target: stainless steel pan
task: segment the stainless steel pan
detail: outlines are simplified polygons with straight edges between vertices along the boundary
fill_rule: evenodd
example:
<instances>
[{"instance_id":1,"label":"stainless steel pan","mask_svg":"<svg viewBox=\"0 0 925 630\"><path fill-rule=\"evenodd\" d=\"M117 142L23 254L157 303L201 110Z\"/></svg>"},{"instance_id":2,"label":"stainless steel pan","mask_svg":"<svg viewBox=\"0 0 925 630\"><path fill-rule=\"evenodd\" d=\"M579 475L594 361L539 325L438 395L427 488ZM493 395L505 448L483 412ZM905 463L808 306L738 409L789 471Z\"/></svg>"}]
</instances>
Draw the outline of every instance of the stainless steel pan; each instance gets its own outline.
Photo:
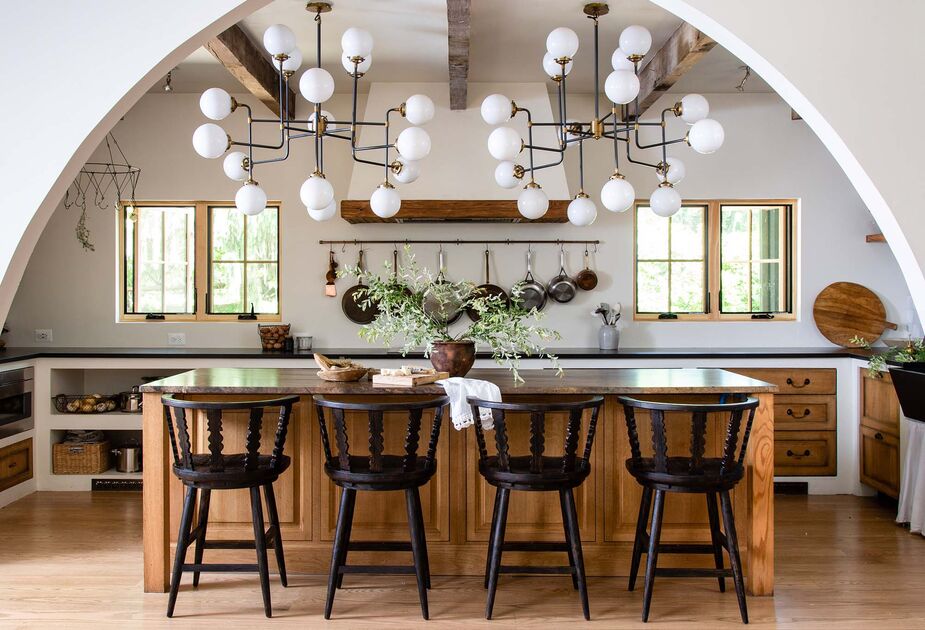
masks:
<instances>
[{"instance_id":1,"label":"stainless steel pan","mask_svg":"<svg viewBox=\"0 0 925 630\"><path fill-rule=\"evenodd\" d=\"M547 300L547 295L545 287L534 279L531 262L532 256L532 250L528 248L526 255L526 265L527 271L522 284L522 288L520 296L523 308L528 311L534 308L538 311L542 310L546 304Z\"/></svg>"},{"instance_id":2,"label":"stainless steel pan","mask_svg":"<svg viewBox=\"0 0 925 630\"><path fill-rule=\"evenodd\" d=\"M456 322L462 315L461 302L449 301L450 302L442 301L431 293L427 292L424 296L423 309L432 318L439 323L448 325ZM438 254L438 262L439 268L438 273L435 279L435 284L440 284L447 283L445 275L444 253L441 247Z\"/></svg>"},{"instance_id":3,"label":"stainless steel pan","mask_svg":"<svg viewBox=\"0 0 925 630\"><path fill-rule=\"evenodd\" d=\"M560 250L560 267L559 274L547 283L547 292L552 299L560 303L566 303L571 301L575 296L577 292L577 286L575 282L566 272L564 266L565 261L564 252L564 246Z\"/></svg>"}]
</instances>

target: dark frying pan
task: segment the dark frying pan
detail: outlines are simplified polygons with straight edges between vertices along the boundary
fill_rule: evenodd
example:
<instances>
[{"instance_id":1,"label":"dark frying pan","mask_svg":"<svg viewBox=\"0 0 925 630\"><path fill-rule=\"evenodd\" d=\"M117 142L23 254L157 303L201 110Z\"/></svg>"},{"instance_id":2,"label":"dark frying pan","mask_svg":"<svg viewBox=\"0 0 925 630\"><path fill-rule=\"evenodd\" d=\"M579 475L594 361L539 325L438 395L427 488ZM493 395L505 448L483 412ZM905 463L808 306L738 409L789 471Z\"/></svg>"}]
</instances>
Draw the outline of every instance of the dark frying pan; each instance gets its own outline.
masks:
<instances>
[{"instance_id":1,"label":"dark frying pan","mask_svg":"<svg viewBox=\"0 0 925 630\"><path fill-rule=\"evenodd\" d=\"M490 282L490 251L486 248L484 253L485 257L485 283L476 287L473 292L476 297L489 296L498 296L508 305L510 302L507 292L499 286ZM479 321L480 317L478 312L473 307L467 307L466 312L472 321Z\"/></svg>"},{"instance_id":2,"label":"dark frying pan","mask_svg":"<svg viewBox=\"0 0 925 630\"><path fill-rule=\"evenodd\" d=\"M379 309L377 305L373 303L368 304L364 309L364 303L368 300L367 287L364 283L363 275L365 271L364 264L364 251L360 248L358 256L358 261L357 265L359 272L358 283L347 290L342 297L342 308L348 319L357 324L368 324L372 322L379 313Z\"/></svg>"},{"instance_id":3,"label":"dark frying pan","mask_svg":"<svg viewBox=\"0 0 925 630\"><path fill-rule=\"evenodd\" d=\"M426 292L424 296L423 308L426 313L432 318L439 323L449 325L455 323L463 315L463 309L460 308L461 304L442 303L435 297ZM438 256L438 260L439 270L433 284L442 284L447 283L445 275L444 253L441 247Z\"/></svg>"},{"instance_id":4,"label":"dark frying pan","mask_svg":"<svg viewBox=\"0 0 925 630\"><path fill-rule=\"evenodd\" d=\"M584 253L584 269L579 272L575 278L575 281L579 288L586 291L594 290L598 283L598 278L596 273L590 268L589 261L589 253L586 246Z\"/></svg>"},{"instance_id":5,"label":"dark frying pan","mask_svg":"<svg viewBox=\"0 0 925 630\"><path fill-rule=\"evenodd\" d=\"M530 312L534 307L538 311L542 310L546 304L547 300L547 294L544 286L535 280L532 271L532 251L528 248L526 259L527 272L522 283L522 287L520 296L522 308Z\"/></svg>"}]
</instances>

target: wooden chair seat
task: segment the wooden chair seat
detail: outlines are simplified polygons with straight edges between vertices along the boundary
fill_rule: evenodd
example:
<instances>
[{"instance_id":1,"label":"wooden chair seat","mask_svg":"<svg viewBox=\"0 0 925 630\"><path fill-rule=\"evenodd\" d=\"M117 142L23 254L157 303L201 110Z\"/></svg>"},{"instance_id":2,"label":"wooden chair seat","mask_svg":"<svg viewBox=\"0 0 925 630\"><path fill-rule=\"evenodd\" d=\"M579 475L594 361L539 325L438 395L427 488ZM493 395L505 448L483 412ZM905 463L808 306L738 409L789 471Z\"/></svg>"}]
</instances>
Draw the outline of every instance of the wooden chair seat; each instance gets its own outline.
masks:
<instances>
[{"instance_id":1,"label":"wooden chair seat","mask_svg":"<svg viewBox=\"0 0 925 630\"><path fill-rule=\"evenodd\" d=\"M191 468L174 465L173 473L185 484L201 488L206 487L210 489L240 489L261 486L275 481L291 464L290 456L281 456L274 463L270 454L258 455L256 467L249 470L245 467L245 454L224 454L224 470L213 472L211 454L195 454L191 456Z\"/></svg>"},{"instance_id":2,"label":"wooden chair seat","mask_svg":"<svg viewBox=\"0 0 925 630\"><path fill-rule=\"evenodd\" d=\"M731 489L744 477L744 467L736 462L725 469L723 458L702 458L697 472L692 472L692 461L690 457L677 456L667 458L666 470L660 471L654 458L627 458L626 469L641 485L678 492L702 493L707 490L714 492L724 489Z\"/></svg>"},{"instance_id":3,"label":"wooden chair seat","mask_svg":"<svg viewBox=\"0 0 925 630\"><path fill-rule=\"evenodd\" d=\"M534 491L567 490L578 486L590 475L590 462L584 458L576 457L574 467L563 470L564 457L560 456L541 456L540 472L536 472L536 463L532 455L509 456L507 470L502 469L497 456L490 456L479 462L479 472L490 485L517 490Z\"/></svg>"},{"instance_id":4,"label":"wooden chair seat","mask_svg":"<svg viewBox=\"0 0 925 630\"><path fill-rule=\"evenodd\" d=\"M420 487L427 483L436 473L436 461L423 457L416 458L411 467L405 467L405 456L382 454L377 466L378 470L372 470L369 456L349 455L349 470L343 470L337 465L325 465L324 470L328 477L337 485L344 488L363 490L399 490Z\"/></svg>"}]
</instances>

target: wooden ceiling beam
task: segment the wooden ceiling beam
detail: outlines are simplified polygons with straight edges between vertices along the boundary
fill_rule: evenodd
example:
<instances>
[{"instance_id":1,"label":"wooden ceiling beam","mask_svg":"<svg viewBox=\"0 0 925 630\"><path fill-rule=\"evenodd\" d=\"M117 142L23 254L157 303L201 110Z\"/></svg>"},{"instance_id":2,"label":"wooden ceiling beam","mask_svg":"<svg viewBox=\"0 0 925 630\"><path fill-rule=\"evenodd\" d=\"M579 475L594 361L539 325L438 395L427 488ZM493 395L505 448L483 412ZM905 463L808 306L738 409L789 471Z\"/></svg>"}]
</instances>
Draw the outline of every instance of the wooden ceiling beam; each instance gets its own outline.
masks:
<instances>
[{"instance_id":1,"label":"wooden ceiling beam","mask_svg":"<svg viewBox=\"0 0 925 630\"><path fill-rule=\"evenodd\" d=\"M469 67L470 37L470 8L471 0L447 0L449 85L450 89L450 110L465 110L467 106L467 83Z\"/></svg>"},{"instance_id":2,"label":"wooden ceiling beam","mask_svg":"<svg viewBox=\"0 0 925 630\"><path fill-rule=\"evenodd\" d=\"M642 69L639 74L640 84L639 103L640 101L640 116L651 106L707 53L716 45L715 41L687 23L682 23Z\"/></svg>"},{"instance_id":3,"label":"wooden ceiling beam","mask_svg":"<svg viewBox=\"0 0 925 630\"><path fill-rule=\"evenodd\" d=\"M256 46L238 25L234 25L206 43L205 47L241 84L245 89L256 97L279 117L281 108L279 93L279 74L274 66L261 49ZM289 99L288 110L290 117L294 117L296 99L293 89L286 89L284 97Z\"/></svg>"}]
</instances>

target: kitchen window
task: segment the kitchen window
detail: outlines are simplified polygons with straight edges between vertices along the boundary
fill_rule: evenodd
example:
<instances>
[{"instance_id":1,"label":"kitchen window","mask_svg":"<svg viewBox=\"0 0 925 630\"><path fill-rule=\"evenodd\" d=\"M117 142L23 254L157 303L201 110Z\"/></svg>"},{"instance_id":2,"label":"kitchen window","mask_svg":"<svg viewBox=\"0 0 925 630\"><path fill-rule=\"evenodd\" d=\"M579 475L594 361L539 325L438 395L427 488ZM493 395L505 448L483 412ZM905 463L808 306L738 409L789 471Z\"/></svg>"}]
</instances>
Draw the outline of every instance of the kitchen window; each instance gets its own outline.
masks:
<instances>
[{"instance_id":1,"label":"kitchen window","mask_svg":"<svg viewBox=\"0 0 925 630\"><path fill-rule=\"evenodd\" d=\"M253 319L280 322L279 277L279 204L270 204L262 214L250 217L239 212L228 202L146 202L122 205L119 213L120 235L120 321L233 321Z\"/></svg>"},{"instance_id":2,"label":"kitchen window","mask_svg":"<svg viewBox=\"0 0 925 630\"><path fill-rule=\"evenodd\" d=\"M795 270L794 250L797 200L710 200L705 201L686 201L678 213L667 219L654 215L646 202L636 202L635 211L635 320L795 320L794 298Z\"/></svg>"}]
</instances>

